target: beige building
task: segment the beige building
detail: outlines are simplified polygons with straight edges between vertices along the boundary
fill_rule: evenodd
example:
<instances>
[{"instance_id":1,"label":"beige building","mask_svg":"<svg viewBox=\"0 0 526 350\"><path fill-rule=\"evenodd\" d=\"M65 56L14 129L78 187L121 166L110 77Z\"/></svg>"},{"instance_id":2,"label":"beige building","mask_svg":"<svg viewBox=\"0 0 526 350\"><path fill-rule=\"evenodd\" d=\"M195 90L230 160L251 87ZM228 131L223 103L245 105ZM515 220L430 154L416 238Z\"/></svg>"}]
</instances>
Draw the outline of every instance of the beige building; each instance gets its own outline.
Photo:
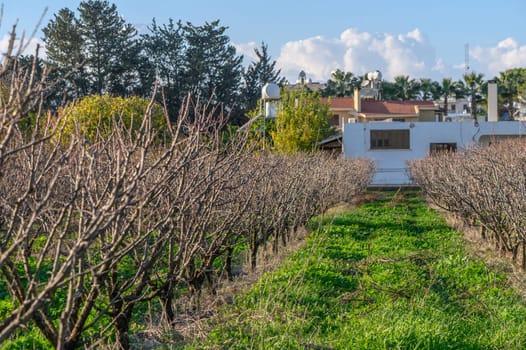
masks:
<instances>
[{"instance_id":1,"label":"beige building","mask_svg":"<svg viewBox=\"0 0 526 350\"><path fill-rule=\"evenodd\" d=\"M330 103L330 109L333 114L331 124L336 127L341 129L343 123L364 123L376 121L409 122L432 122L439 121L440 115L439 109L435 105L433 101L392 101L368 99L356 98L358 92L355 92L355 97L339 97L325 98L324 101Z\"/></svg>"},{"instance_id":2,"label":"beige building","mask_svg":"<svg viewBox=\"0 0 526 350\"><path fill-rule=\"evenodd\" d=\"M336 134L324 140L319 143L321 149L336 152L342 148L342 137L343 123L350 123L389 122L434 122L441 121L441 113L439 107L435 106L434 101L406 101L380 100L358 97L359 93L356 89L353 97L339 97L323 98L322 103L329 103L331 112L333 116L330 121L332 126L336 128Z\"/></svg>"}]
</instances>

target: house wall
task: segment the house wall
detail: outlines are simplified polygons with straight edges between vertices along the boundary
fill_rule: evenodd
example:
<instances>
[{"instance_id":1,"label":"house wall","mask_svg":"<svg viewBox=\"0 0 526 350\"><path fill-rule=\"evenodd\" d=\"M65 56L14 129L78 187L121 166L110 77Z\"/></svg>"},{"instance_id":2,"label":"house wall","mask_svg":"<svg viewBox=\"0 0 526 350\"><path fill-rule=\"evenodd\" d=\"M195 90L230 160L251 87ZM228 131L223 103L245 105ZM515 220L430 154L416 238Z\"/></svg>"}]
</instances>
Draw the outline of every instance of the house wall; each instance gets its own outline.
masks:
<instances>
[{"instance_id":1,"label":"house wall","mask_svg":"<svg viewBox=\"0 0 526 350\"><path fill-rule=\"evenodd\" d=\"M376 114L374 115L368 115L366 119L365 118L363 122L369 123L370 122L405 122L415 122L419 121L419 116L415 115L411 116L409 115L381 114Z\"/></svg>"},{"instance_id":2,"label":"house wall","mask_svg":"<svg viewBox=\"0 0 526 350\"><path fill-rule=\"evenodd\" d=\"M427 106L420 110L415 104L414 111L408 114L393 113L388 111L383 113L363 111L363 113L359 113L355 108L349 106L348 108L329 108L332 116L338 115L340 122L340 128L343 128L343 124L350 122L364 123L380 121L400 121L400 119L407 122L414 122L419 121L434 122L436 118L435 115L436 111L432 109L430 111Z\"/></svg>"},{"instance_id":3,"label":"house wall","mask_svg":"<svg viewBox=\"0 0 526 350\"><path fill-rule=\"evenodd\" d=\"M420 110L420 116L419 121L431 122L435 122L435 111L433 110Z\"/></svg>"},{"instance_id":4,"label":"house wall","mask_svg":"<svg viewBox=\"0 0 526 350\"><path fill-rule=\"evenodd\" d=\"M470 114L468 113L469 105L469 101L465 99L455 99L454 97L450 97L448 100L448 114ZM444 108L445 102L444 104L443 98L442 100L436 101L436 105L442 108Z\"/></svg>"},{"instance_id":5,"label":"house wall","mask_svg":"<svg viewBox=\"0 0 526 350\"><path fill-rule=\"evenodd\" d=\"M347 123L354 123L355 121L355 116L350 111L346 110L331 110L333 117L338 115L338 119L337 124L332 126L337 126L338 129L342 129L344 124Z\"/></svg>"},{"instance_id":6,"label":"house wall","mask_svg":"<svg viewBox=\"0 0 526 350\"><path fill-rule=\"evenodd\" d=\"M365 157L374 160L376 170L371 183L372 186L396 186L413 184L408 172L407 161L426 157L429 153L430 143L456 143L457 150L468 147L480 141L485 144L512 136L526 136L525 126L520 122L480 122L477 127L473 122L452 122L448 123L438 122L401 122L397 123L387 122L376 122L378 123L345 124L343 130L343 146L345 158ZM394 129L410 129L410 148L405 150L391 149L384 150L380 149L371 150L370 130L392 130Z\"/></svg>"}]
</instances>

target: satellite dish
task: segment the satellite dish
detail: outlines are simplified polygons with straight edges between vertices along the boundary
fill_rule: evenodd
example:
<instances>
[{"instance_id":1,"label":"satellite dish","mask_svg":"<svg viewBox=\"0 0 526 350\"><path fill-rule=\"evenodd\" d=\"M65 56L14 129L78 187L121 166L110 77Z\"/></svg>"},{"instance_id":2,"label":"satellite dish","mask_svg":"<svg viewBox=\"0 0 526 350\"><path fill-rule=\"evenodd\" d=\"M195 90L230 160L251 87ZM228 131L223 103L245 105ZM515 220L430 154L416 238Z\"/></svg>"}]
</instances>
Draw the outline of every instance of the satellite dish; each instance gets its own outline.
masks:
<instances>
[{"instance_id":1,"label":"satellite dish","mask_svg":"<svg viewBox=\"0 0 526 350\"><path fill-rule=\"evenodd\" d=\"M361 83L361 87L365 87L369 86L370 81L366 79L364 79Z\"/></svg>"}]
</instances>

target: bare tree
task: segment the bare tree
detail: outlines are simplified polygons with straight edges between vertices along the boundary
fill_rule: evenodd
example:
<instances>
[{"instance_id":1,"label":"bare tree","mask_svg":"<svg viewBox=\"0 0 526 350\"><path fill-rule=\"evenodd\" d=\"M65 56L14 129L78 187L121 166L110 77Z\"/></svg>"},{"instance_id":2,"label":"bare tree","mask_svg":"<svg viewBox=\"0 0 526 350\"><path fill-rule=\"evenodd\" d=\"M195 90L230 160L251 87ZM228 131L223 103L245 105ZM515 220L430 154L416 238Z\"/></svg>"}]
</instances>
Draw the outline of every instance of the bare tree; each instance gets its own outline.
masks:
<instances>
[{"instance_id":1,"label":"bare tree","mask_svg":"<svg viewBox=\"0 0 526 350\"><path fill-rule=\"evenodd\" d=\"M522 267L526 270L526 231L524 226L526 209L526 157L520 152L514 151L524 147L524 142L520 140L494 143L489 147L474 147L459 153L447 153L433 156L423 160L411 162L411 171L414 178L422 187L430 198L439 206L455 214L471 225L476 224L482 227L482 238L493 241L497 250L510 253L513 261L518 260L520 250L522 250Z\"/></svg>"},{"instance_id":2,"label":"bare tree","mask_svg":"<svg viewBox=\"0 0 526 350\"><path fill-rule=\"evenodd\" d=\"M113 338L120 349L130 348L129 333L137 306L153 300L160 301L163 319L173 323L176 317L175 304L182 291L189 291L197 309L202 289L209 285L213 293L224 272L232 277L231 263L234 247L244 243L248 244L251 266L255 268L259 248L271 243L274 253L291 238L293 233L310 218L338 202L354 196L367 185L372 170L371 163L364 160L336 160L317 154L293 157L250 154L243 133L225 142L222 130L227 119L222 112L189 97L181 109L175 126L170 124L162 139L152 124L152 102L142 117L142 125L136 130L127 129L121 115L113 115L111 133L87 138L81 125L65 138L62 134L60 116L43 113L42 102L48 87L44 76L36 80L36 60L31 69L18 65L14 51L14 31L1 69L0 118L0 279L12 301L12 308L0 322L0 342L13 337L28 324L34 324L56 349L95 348Z\"/></svg>"}]
</instances>

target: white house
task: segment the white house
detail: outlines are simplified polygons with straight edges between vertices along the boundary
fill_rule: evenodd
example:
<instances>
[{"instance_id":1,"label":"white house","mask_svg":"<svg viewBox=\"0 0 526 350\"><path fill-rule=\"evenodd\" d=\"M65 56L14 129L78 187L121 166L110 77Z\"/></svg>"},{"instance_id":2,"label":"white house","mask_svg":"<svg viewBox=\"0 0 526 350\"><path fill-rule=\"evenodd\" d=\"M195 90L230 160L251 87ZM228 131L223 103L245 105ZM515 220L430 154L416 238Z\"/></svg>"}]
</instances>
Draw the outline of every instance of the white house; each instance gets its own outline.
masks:
<instances>
[{"instance_id":1,"label":"white house","mask_svg":"<svg viewBox=\"0 0 526 350\"><path fill-rule=\"evenodd\" d=\"M375 164L375 172L370 186L392 186L409 185L413 183L409 173L408 161L423 158L431 153L445 150L454 151L467 148L475 144L487 145L508 138L513 138L526 136L526 124L520 121L498 121L497 108L497 87L495 81L489 81L488 86L488 115L477 120L456 118L453 122L437 121L442 118L437 118L433 121L433 109L420 106L414 110L421 112L410 119L406 116L401 122L374 121L362 123L347 122L343 124L342 137L343 153L346 158L362 157L372 159Z\"/></svg>"},{"instance_id":2,"label":"white house","mask_svg":"<svg viewBox=\"0 0 526 350\"><path fill-rule=\"evenodd\" d=\"M448 99L447 110L446 108L444 99L442 98L439 100L435 101L435 105L444 113L444 121L458 121L472 119L471 115L470 106L470 101L465 98L461 98L449 97Z\"/></svg>"},{"instance_id":3,"label":"white house","mask_svg":"<svg viewBox=\"0 0 526 350\"><path fill-rule=\"evenodd\" d=\"M412 181L409 175L407 161L426 157L429 153L442 150L458 150L477 143L486 145L506 138L526 136L526 128L524 122L471 122L397 122L345 123L343 127L343 146L345 158L364 157L373 160L376 166L376 170L370 186L390 186L411 185Z\"/></svg>"}]
</instances>

